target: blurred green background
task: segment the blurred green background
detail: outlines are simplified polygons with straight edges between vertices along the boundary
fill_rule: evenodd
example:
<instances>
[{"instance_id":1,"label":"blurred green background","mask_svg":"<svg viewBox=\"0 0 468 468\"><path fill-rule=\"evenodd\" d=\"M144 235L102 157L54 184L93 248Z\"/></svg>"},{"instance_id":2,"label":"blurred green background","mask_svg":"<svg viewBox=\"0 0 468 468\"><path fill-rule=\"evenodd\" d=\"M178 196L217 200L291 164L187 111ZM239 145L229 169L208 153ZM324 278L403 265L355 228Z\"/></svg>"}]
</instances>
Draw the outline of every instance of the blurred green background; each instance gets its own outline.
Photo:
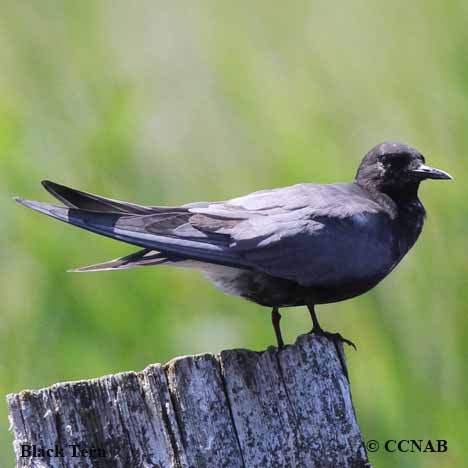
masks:
<instances>
[{"instance_id":1,"label":"blurred green background","mask_svg":"<svg viewBox=\"0 0 468 468\"><path fill-rule=\"evenodd\" d=\"M162 268L70 275L65 270L129 253L135 248L64 225L12 203L13 195L50 201L38 181L46 178L110 197L151 204L176 204L190 201L225 199L259 189L307 181L326 182L351 180L362 155L373 145L387 139L401 139L419 148L430 163L455 175L453 183L426 182L420 193L429 215L420 241L393 274L370 293L356 299L318 308L322 324L356 341L359 352L348 352L353 395L360 426L366 439L448 439L448 454L392 454L381 451L369 456L376 467L465 467L468 432L468 243L468 2L459 1L428 1L280 2L174 1L3 1L0 19L0 179L1 239L0 394L47 386L58 381L89 378L166 361L174 356L239 347L261 350L274 342L268 309L217 292L197 272ZM282 326L288 342L311 327L305 307L285 311ZM0 404L0 466L14 465L5 406Z\"/></svg>"}]
</instances>

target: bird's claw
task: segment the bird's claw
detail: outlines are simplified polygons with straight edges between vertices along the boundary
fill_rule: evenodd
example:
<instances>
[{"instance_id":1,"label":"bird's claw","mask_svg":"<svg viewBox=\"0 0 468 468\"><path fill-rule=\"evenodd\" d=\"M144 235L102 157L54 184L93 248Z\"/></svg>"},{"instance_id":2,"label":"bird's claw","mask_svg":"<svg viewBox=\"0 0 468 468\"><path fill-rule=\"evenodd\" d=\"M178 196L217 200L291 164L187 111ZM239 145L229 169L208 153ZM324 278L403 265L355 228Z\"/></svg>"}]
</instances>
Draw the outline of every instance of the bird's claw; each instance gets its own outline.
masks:
<instances>
[{"instance_id":1,"label":"bird's claw","mask_svg":"<svg viewBox=\"0 0 468 468\"><path fill-rule=\"evenodd\" d=\"M324 336L331 340L335 343L340 343L338 342L344 343L352 347L357 351L357 348L355 344L351 340L344 338L340 333L334 332L336 333L326 331L322 329L318 330L314 329L310 332L315 335Z\"/></svg>"}]
</instances>

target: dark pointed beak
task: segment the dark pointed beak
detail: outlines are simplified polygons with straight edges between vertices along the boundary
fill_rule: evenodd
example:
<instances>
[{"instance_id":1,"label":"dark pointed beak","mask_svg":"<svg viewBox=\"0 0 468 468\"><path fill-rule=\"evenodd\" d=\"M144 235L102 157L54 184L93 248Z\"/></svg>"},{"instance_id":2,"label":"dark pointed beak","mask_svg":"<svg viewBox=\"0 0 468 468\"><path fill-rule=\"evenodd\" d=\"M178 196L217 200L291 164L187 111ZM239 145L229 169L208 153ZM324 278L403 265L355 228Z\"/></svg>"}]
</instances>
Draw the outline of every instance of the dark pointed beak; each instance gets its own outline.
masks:
<instances>
[{"instance_id":1,"label":"dark pointed beak","mask_svg":"<svg viewBox=\"0 0 468 468\"><path fill-rule=\"evenodd\" d=\"M450 180L454 178L446 172L429 166L422 164L420 166L412 171L418 178L423 179L439 179L444 180L442 179Z\"/></svg>"}]
</instances>

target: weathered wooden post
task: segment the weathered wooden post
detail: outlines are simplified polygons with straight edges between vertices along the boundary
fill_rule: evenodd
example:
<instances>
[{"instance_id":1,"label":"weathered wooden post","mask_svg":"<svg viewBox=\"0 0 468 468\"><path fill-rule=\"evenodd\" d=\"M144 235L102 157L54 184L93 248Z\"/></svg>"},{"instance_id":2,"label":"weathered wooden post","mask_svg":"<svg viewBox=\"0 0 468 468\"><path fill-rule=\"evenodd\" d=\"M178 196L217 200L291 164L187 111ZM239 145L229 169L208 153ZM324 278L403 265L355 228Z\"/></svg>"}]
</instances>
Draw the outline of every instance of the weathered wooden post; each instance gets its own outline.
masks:
<instances>
[{"instance_id":1,"label":"weathered wooden post","mask_svg":"<svg viewBox=\"0 0 468 468\"><path fill-rule=\"evenodd\" d=\"M62 383L37 391L25 391L7 396L18 467L34 467L215 468L370 467L353 409L342 349L323 337L301 335L295 344L281 350L271 347L261 353L244 350L223 351L217 357L209 354L176 358L165 365L155 364L138 373L126 372L91 380ZM29 455L44 455L48 448L48 458Z\"/></svg>"}]
</instances>

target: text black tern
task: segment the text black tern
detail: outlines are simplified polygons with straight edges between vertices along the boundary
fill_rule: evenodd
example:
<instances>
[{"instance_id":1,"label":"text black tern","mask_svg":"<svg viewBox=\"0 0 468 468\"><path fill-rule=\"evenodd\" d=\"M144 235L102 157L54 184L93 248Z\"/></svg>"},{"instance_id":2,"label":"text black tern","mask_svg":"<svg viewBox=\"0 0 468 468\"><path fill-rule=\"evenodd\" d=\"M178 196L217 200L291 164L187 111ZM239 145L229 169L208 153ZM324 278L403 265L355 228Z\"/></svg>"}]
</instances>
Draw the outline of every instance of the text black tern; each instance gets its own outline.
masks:
<instances>
[{"instance_id":1,"label":"text black tern","mask_svg":"<svg viewBox=\"0 0 468 468\"><path fill-rule=\"evenodd\" d=\"M197 268L218 288L226 293L240 296L272 309L272 320L279 347L283 346L279 323L280 319L279 308L306 305L312 317L313 333L322 334L351 343L340 336L323 331L315 313L314 305L342 301L369 291L391 272L415 243L423 226L425 211L417 193L421 181L428 179L452 179L446 172L427 166L421 153L408 145L397 142L385 142L374 147L363 158L353 183L319 184L303 183L288 187L258 191L242 197L220 202L197 202L175 207L145 206L106 198L83 192L48 181L43 182L44 187L65 205L59 206L16 198L19 203L63 221L99 234L142 247L140 251L118 259L73 270L80 271L114 270L139 266L162 265Z\"/></svg>"}]
</instances>

